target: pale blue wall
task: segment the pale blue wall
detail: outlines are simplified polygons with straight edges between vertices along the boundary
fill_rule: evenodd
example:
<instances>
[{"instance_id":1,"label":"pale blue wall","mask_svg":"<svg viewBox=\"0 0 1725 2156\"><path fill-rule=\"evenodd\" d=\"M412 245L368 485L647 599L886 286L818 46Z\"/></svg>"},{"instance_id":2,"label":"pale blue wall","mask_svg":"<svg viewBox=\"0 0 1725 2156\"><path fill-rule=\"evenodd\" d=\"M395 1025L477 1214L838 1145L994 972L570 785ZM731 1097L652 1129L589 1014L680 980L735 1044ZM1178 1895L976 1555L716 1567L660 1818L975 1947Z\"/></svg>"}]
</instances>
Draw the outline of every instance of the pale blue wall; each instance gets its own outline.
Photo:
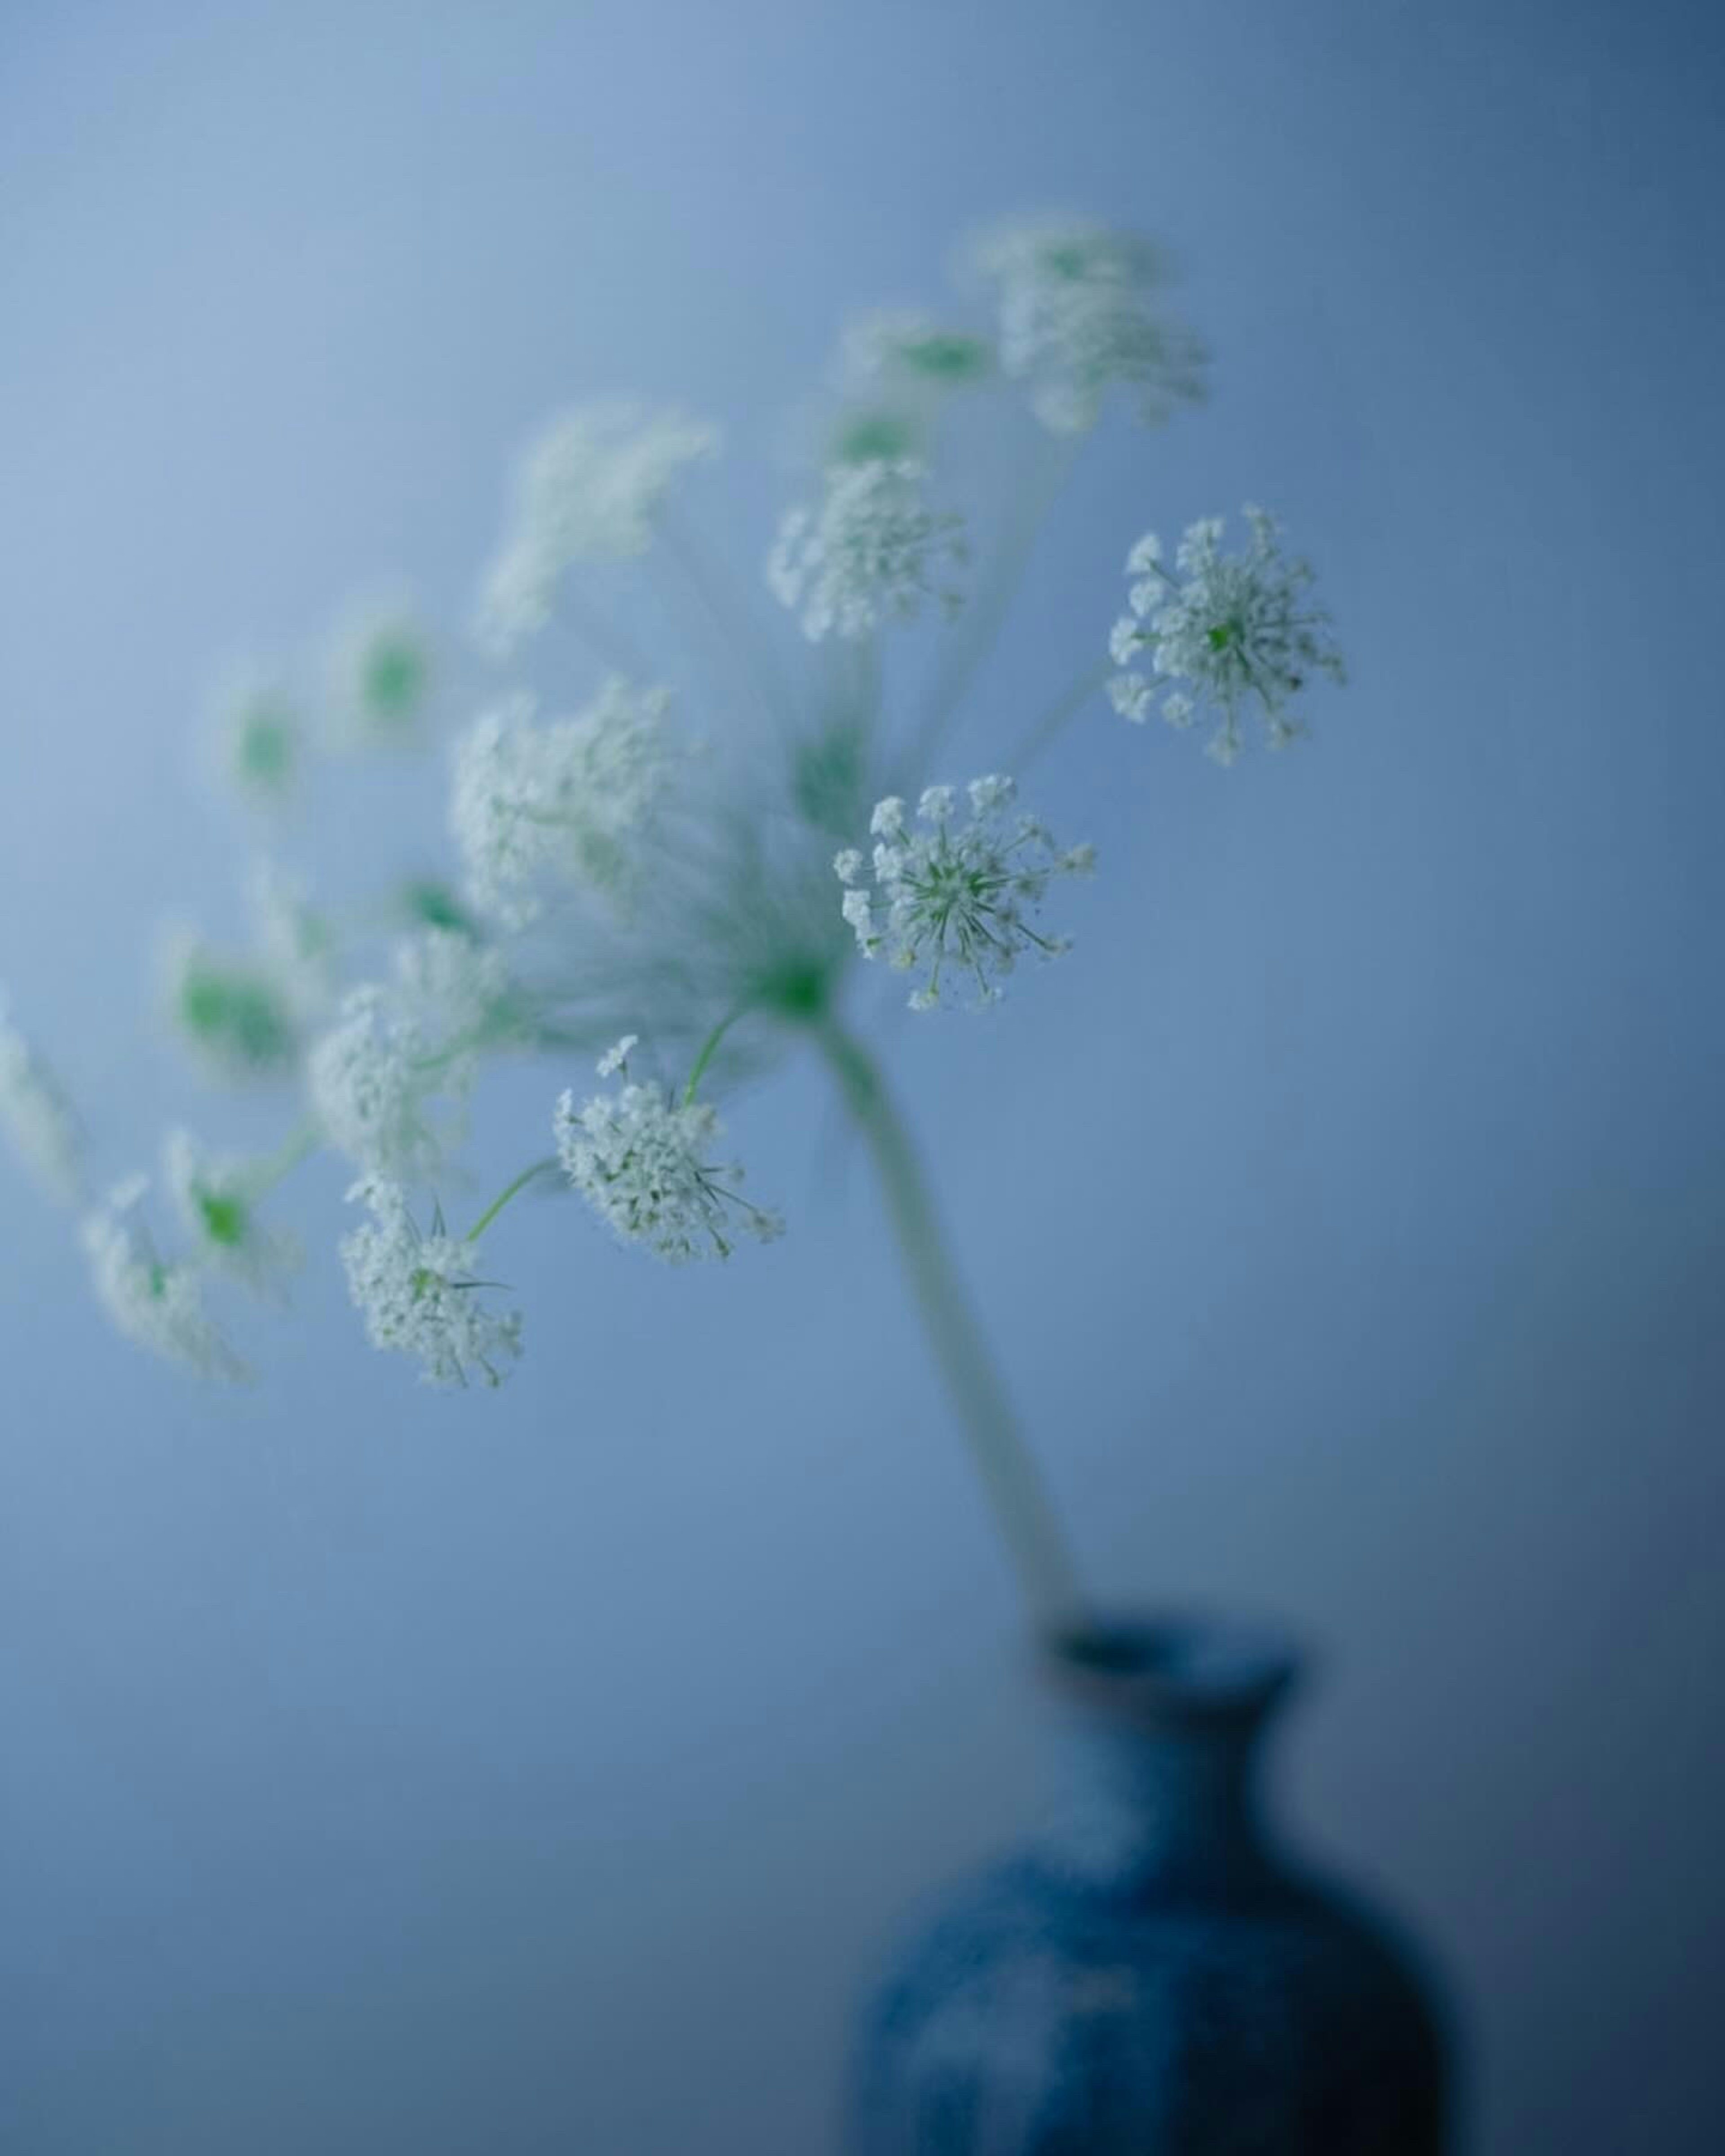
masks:
<instances>
[{"instance_id":1,"label":"pale blue wall","mask_svg":"<svg viewBox=\"0 0 1725 2156\"><path fill-rule=\"evenodd\" d=\"M547 403L622 384L688 397L763 449L848 306L935 292L950 239L981 218L1052 199L1168 234L1220 362L1214 409L1153 442L1111 432L1064 511L994 693L1009 721L1024 676L1106 622L1127 538L1253 495L1279 507L1321 565L1356 671L1308 750L1220 777L1185 742L1094 716L1040 789L1052 815L1101 844L1106 874L1074 906L1081 949L997 1016L891 1034L983 1302L1097 1577L1119 1594L1201 1594L1285 1613L1327 1646L1328 1671L1287 1755L1289 1804L1423 1925L1471 1996L1483 2153L1701 2156L1722 2107L1721 1458L1720 511L1722 28L1712 8L1505 1L822 6L48 5L0 5L0 973L89 1094L123 1161L182 1100L138 971L159 902L220 906L235 848L182 769L185 725L211 660L239 640L300 638L356 580L399 567L452 609L491 530L504 453ZM1036 1760L1009 1589L939 1409L858 1163L836 1162L815 1076L798 1071L737 1111L757 1183L792 1204L796 1242L717 1276L663 1276L548 1208L521 1217L507 1255L534 1328L530 1358L501 1399L431 1397L359 1342L328 1251L340 1177L316 1172L300 1209L321 1250L269 1384L236 1406L185 1390L103 1330L52 1216L0 1165L0 2143L25 2156L375 2152L799 2156L824 2149L851 1989L913 1894L1025 1819ZM745 455L707 501L745 564L765 542L771 474Z\"/></svg>"}]
</instances>

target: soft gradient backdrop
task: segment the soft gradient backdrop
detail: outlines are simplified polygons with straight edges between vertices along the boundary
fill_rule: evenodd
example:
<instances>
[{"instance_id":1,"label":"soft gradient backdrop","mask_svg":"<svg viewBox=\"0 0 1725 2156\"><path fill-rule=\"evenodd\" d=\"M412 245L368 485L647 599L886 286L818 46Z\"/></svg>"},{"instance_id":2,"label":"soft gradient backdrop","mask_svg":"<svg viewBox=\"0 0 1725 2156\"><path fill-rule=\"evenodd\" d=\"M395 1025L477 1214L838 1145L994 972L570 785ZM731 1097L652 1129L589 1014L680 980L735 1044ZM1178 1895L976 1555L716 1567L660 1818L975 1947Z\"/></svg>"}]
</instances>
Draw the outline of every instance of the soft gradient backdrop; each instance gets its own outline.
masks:
<instances>
[{"instance_id":1,"label":"soft gradient backdrop","mask_svg":"<svg viewBox=\"0 0 1725 2156\"><path fill-rule=\"evenodd\" d=\"M184 4L0 3L0 976L85 1095L116 1169L194 1101L154 1026L144 961L165 907L227 921L238 836L187 773L185 740L213 663L239 643L302 640L356 583L401 571L453 619L495 526L503 459L547 407L619 386L685 398L726 420L737 454L702 500L709 531L752 576L778 501L777 431L851 307L938 295L952 241L1003 211L1067 205L1165 234L1220 364L1211 410L1153 440L1111 428L1063 508L993 685L979 767L1116 608L1125 542L1250 495L1275 506L1319 564L1356 670L1299 752L1218 773L1189 742L1092 714L1037 788L1060 828L1096 839L1106 871L1073 909L1081 947L990 1020L892 1027L889 1054L927 1137L977 1290L1098 1582L1121 1596L1196 1595L1286 1616L1323 1649L1322 1674L1283 1750L1289 1815L1424 1929L1468 2001L1478 2156L1703 2156L1725 2112L1722 1732L1721 906L1722 26L1716 8L1581 0L1144 0L1129 4ZM110 1335L56 1216L0 1161L0 2143L17 2155L825 2156L847 2017L864 1974L919 1892L1032 1816L1040 1754L1011 1586L942 1414L868 1186L810 1070L737 1106L756 1182L793 1209L795 1244L685 1277L625 1260L563 1208L511 1216L531 1351L505 1395L440 1398L362 1343L332 1255L341 1173L319 1167L294 1202L320 1248L267 1383L237 1404L189 1390ZM501 1168L523 1152L497 1108L480 1149Z\"/></svg>"}]
</instances>

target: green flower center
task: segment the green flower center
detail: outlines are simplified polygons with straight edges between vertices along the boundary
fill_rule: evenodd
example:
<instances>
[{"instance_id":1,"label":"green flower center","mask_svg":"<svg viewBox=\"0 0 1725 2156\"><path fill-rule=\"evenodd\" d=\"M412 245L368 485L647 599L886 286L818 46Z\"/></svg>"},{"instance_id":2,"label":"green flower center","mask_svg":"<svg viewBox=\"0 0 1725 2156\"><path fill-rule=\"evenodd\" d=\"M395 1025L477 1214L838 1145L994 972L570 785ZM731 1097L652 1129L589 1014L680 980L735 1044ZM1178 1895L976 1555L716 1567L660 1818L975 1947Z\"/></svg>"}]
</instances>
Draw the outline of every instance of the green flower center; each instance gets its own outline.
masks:
<instances>
[{"instance_id":1,"label":"green flower center","mask_svg":"<svg viewBox=\"0 0 1725 2156\"><path fill-rule=\"evenodd\" d=\"M898 414L888 412L868 412L850 415L839 427L834 443L834 455L842 463L860 463L900 459L913 453L917 445L916 432L910 422Z\"/></svg>"},{"instance_id":2,"label":"green flower center","mask_svg":"<svg viewBox=\"0 0 1725 2156\"><path fill-rule=\"evenodd\" d=\"M426 684L428 670L424 654L417 646L406 639L386 639L378 640L366 653L361 671L361 693L367 707L380 719L396 723L410 716L421 699Z\"/></svg>"},{"instance_id":3,"label":"green flower center","mask_svg":"<svg viewBox=\"0 0 1725 2156\"><path fill-rule=\"evenodd\" d=\"M258 1068L275 1067L291 1060L295 1046L294 1030L275 993L265 982L242 976L200 971L191 973L180 989L179 1012L187 1032L245 1064Z\"/></svg>"},{"instance_id":4,"label":"green flower center","mask_svg":"<svg viewBox=\"0 0 1725 2156\"><path fill-rule=\"evenodd\" d=\"M280 790L291 778L295 760L295 740L291 719L277 709L267 706L249 713L242 722L237 744L237 761L239 775L249 783L267 790Z\"/></svg>"},{"instance_id":5,"label":"green flower center","mask_svg":"<svg viewBox=\"0 0 1725 2156\"><path fill-rule=\"evenodd\" d=\"M248 1223L248 1209L242 1199L231 1194L203 1191L198 1194L196 1202L205 1233L211 1242L225 1250L238 1247L245 1239Z\"/></svg>"}]
</instances>

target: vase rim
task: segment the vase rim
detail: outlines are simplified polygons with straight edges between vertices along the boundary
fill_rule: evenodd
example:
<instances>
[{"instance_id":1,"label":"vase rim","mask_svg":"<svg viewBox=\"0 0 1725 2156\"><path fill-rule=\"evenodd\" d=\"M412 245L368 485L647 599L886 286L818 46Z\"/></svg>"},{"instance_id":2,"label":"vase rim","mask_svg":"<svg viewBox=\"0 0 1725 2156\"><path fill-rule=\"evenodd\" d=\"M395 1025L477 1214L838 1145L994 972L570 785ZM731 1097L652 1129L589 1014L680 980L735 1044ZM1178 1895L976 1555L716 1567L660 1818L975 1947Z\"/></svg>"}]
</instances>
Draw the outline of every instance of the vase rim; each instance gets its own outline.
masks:
<instances>
[{"instance_id":1,"label":"vase rim","mask_svg":"<svg viewBox=\"0 0 1725 2156\"><path fill-rule=\"evenodd\" d=\"M1158 1719L1259 1718L1293 1686L1307 1660L1290 1633L1272 1623L1193 1610L1099 1611L1052 1633L1043 1640L1042 1662L1046 1676L1060 1694L1116 1715Z\"/></svg>"}]
</instances>

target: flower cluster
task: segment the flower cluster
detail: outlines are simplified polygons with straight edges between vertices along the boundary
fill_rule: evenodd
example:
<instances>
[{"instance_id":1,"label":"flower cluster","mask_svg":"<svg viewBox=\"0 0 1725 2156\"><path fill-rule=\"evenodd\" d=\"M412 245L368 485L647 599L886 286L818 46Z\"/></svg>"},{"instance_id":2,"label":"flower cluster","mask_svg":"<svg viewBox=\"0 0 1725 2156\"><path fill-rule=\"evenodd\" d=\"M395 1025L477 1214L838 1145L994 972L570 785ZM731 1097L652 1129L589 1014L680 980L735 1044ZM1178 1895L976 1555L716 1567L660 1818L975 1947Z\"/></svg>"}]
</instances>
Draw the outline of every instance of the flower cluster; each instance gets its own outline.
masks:
<instances>
[{"instance_id":1,"label":"flower cluster","mask_svg":"<svg viewBox=\"0 0 1725 2156\"><path fill-rule=\"evenodd\" d=\"M647 552L666 497L687 466L712 454L718 444L717 429L677 409L657 409L626 398L586 404L562 414L529 446L520 465L503 540L483 583L478 622L480 637L499 656L506 656L550 619L558 583L576 565L634 558Z\"/></svg>"},{"instance_id":2,"label":"flower cluster","mask_svg":"<svg viewBox=\"0 0 1725 2156\"><path fill-rule=\"evenodd\" d=\"M904 394L941 393L972 386L987 379L995 363L990 341L970 331L950 326L927 314L911 311L878 311L855 320L847 328L840 346L839 380L849 391L880 389Z\"/></svg>"},{"instance_id":3,"label":"flower cluster","mask_svg":"<svg viewBox=\"0 0 1725 2156\"><path fill-rule=\"evenodd\" d=\"M332 641L328 660L330 730L334 746L359 749L410 745L421 732L436 673L432 641L413 609L403 600L373 601L343 619Z\"/></svg>"},{"instance_id":4,"label":"flower cluster","mask_svg":"<svg viewBox=\"0 0 1725 2156\"><path fill-rule=\"evenodd\" d=\"M485 1306L480 1292L491 1284L479 1277L476 1244L449 1235L439 1214L429 1234L422 1234L413 1221L407 1194L399 1183L382 1175L363 1177L348 1193L350 1200L363 1200L370 1217L342 1240L340 1250L353 1301L362 1313L372 1345L417 1358L426 1383L465 1386L473 1370L493 1388L501 1383L504 1368L521 1351L521 1320L517 1313L501 1315Z\"/></svg>"},{"instance_id":5,"label":"flower cluster","mask_svg":"<svg viewBox=\"0 0 1725 2156\"><path fill-rule=\"evenodd\" d=\"M201 1276L196 1268L162 1260L142 1218L141 1208L149 1184L141 1175L121 1183L84 1222L82 1238L97 1296L121 1333L145 1349L205 1378L238 1381L250 1374L205 1311Z\"/></svg>"},{"instance_id":6,"label":"flower cluster","mask_svg":"<svg viewBox=\"0 0 1725 2156\"><path fill-rule=\"evenodd\" d=\"M464 1056L434 1058L418 1024L393 1007L383 988L369 983L353 989L345 999L338 1022L315 1045L307 1060L307 1087L313 1112L326 1142L365 1171L409 1181L433 1173L443 1159L446 1145L429 1116L429 1102L439 1088L459 1091L470 1065Z\"/></svg>"},{"instance_id":7,"label":"flower cluster","mask_svg":"<svg viewBox=\"0 0 1725 2156\"><path fill-rule=\"evenodd\" d=\"M261 1294L275 1291L300 1263L300 1252L295 1239L270 1226L259 1217L259 1201L270 1178L269 1164L210 1156L185 1130L171 1132L163 1147L163 1178L182 1226L200 1262Z\"/></svg>"},{"instance_id":8,"label":"flower cluster","mask_svg":"<svg viewBox=\"0 0 1725 2156\"><path fill-rule=\"evenodd\" d=\"M451 831L464 862L469 897L475 906L508 928L523 928L542 910L535 884L549 876L618 901L626 899L638 879L641 852L670 788L676 759L665 723L670 696L662 689L638 690L614 675L584 710L567 719L538 725L532 698L521 695L480 716L457 745L449 808Z\"/></svg>"},{"instance_id":9,"label":"flower cluster","mask_svg":"<svg viewBox=\"0 0 1725 2156\"><path fill-rule=\"evenodd\" d=\"M560 1160L570 1182L624 1242L641 1246L670 1263L731 1255L732 1237L740 1229L762 1241L772 1240L783 1231L780 1216L756 1207L739 1194L743 1168L709 1158L722 1137L719 1120L711 1106L685 1099L680 1103L657 1083L629 1081L615 1094L592 1098L578 1108L573 1091L565 1091L557 1103L553 1126ZM635 1037L627 1036L598 1065L601 1075L628 1075L628 1057Z\"/></svg>"},{"instance_id":10,"label":"flower cluster","mask_svg":"<svg viewBox=\"0 0 1725 2156\"><path fill-rule=\"evenodd\" d=\"M1007 375L1026 382L1034 411L1047 429L1060 434L1081 434L1095 426L1107 392L1117 385L1131 392L1142 420L1153 424L1203 393L1204 354L1192 333L1163 313L1159 292L1167 275L1156 250L1135 235L1079 221L1037 221L1013 223L982 239L974 250L975 266L999 292L1001 364Z\"/></svg>"},{"instance_id":11,"label":"flower cluster","mask_svg":"<svg viewBox=\"0 0 1725 2156\"><path fill-rule=\"evenodd\" d=\"M993 775L976 778L965 791L968 815L960 810L957 790L950 785L931 786L919 798L916 830L907 826L906 803L896 795L880 801L872 817L874 896L860 884L865 857L857 848L839 852L833 865L845 889L842 910L865 957L880 957L901 970L927 968L927 979L909 998L912 1009L933 1009L949 994L954 971L973 980L978 1007L999 999L999 983L1027 951L1049 959L1070 947L1067 939L1044 936L1025 916L1040 904L1055 875L1090 873L1095 853L1087 844L1061 852L1036 818L1012 813L1016 788L1010 778Z\"/></svg>"},{"instance_id":12,"label":"flower cluster","mask_svg":"<svg viewBox=\"0 0 1725 2156\"><path fill-rule=\"evenodd\" d=\"M1243 511L1252 536L1246 552L1230 557L1220 552L1221 519L1203 520L1187 528L1175 557L1176 575L1164 567L1160 542L1153 532L1142 536L1128 554L1129 611L1114 624L1109 651L1120 672L1109 684L1111 699L1122 715L1141 723L1153 708L1154 680L1183 685L1163 694L1161 716L1177 726L1189 725L1199 705L1214 711L1218 723L1208 752L1224 765L1235 760L1240 746L1239 711L1250 698L1258 701L1271 746L1281 746L1300 732L1286 707L1316 672L1341 681L1345 671L1326 613L1305 601L1314 575L1307 562L1282 557L1274 519L1250 504ZM1132 662L1147 655L1151 675L1135 669Z\"/></svg>"},{"instance_id":13,"label":"flower cluster","mask_svg":"<svg viewBox=\"0 0 1725 2156\"><path fill-rule=\"evenodd\" d=\"M925 468L915 459L868 460L829 466L818 510L794 509L784 517L768 566L768 587L788 610L799 612L802 629L811 642L834 632L842 639L860 639L886 619L914 618L925 598L934 597L949 611L960 603L957 589L935 583L942 567L966 559L962 518L929 511L924 499Z\"/></svg>"},{"instance_id":14,"label":"flower cluster","mask_svg":"<svg viewBox=\"0 0 1725 2156\"><path fill-rule=\"evenodd\" d=\"M121 1186L82 1227L97 1293L130 1338L205 1376L245 1374L203 1301L233 1285L278 1298L298 1250L265 1215L269 1194L320 1147L344 1158L352 1187L339 1254L368 1336L441 1384L499 1383L520 1354L521 1320L489 1298L478 1248L517 1195L547 1177L585 1199L619 1240L672 1264L713 1259L783 1232L779 1216L753 1204L704 1089L802 1040L818 1040L851 1109L893 1157L884 1091L840 1013L851 948L909 974L911 1008L993 1004L1018 963L1070 947L1040 917L1052 882L1093 868L1090 846L1062 849L1001 775L880 799L894 766L927 773L990 657L1066 452L1117 402L1155 421L1202 393L1203 352L1164 309L1165 269L1145 241L1098 225L1058 219L1003 227L973 257L993 312L975 328L939 311L882 311L855 319L811 396L797 454L809 484L775 533L751 619L675 515L691 470L716 449L716 431L683 410L619 398L565 409L526 449L480 596L478 631L495 657L508 657L562 607L585 645L624 670L551 686L566 650L546 650L547 702L502 687L462 711L448 775L445 859L392 858L377 885L324 906L275 864L253 875L250 930L230 947L183 928L169 938L165 994L174 1027L209 1075L291 1083L301 1096L277 1152L231 1157L175 1128L162 1147L158 1204L173 1239L165 1257L145 1224L143 1180ZM1113 703L1128 717L1216 716L1213 754L1231 757L1249 703L1281 742L1297 692L1342 665L1304 563L1283 558L1271 521L1250 508L1246 551L1224 556L1219 522L1193 525L1168 567L1153 534L1132 550L1127 609L1111 634ZM216 726L223 776L252 803L280 805L351 752L426 744L449 698L442 649L405 598L380 598L346 615L299 660L230 676ZM551 1114L557 1151L518 1173L458 1236L435 1204L485 1059L495 1053L593 1052L627 1020L663 1044L699 1044L677 1086L632 1070L633 1032L603 1055L592 1096L564 1091ZM85 1206L81 1132L62 1087L0 1009L0 1121L47 1183ZM944 491L947 449L960 437L968 459L1004 410L1000 531L988 535L978 603L937 653L879 648L885 626L957 609L970 547ZM1018 759L1041 752L1099 691L1083 643L1017 726ZM679 646L691 669L723 654L725 675L694 682L698 742L670 719ZM363 870L396 836L394 818L372 817L349 865ZM741 719L770 716L773 738L709 720L727 695ZM626 567L659 549L676 573L652 586ZM655 602L616 620L614 600Z\"/></svg>"},{"instance_id":15,"label":"flower cluster","mask_svg":"<svg viewBox=\"0 0 1725 2156\"><path fill-rule=\"evenodd\" d=\"M260 667L249 666L234 671L217 690L213 707L212 742L218 776L252 807L277 809L295 795L301 783L305 753L305 724L299 703L279 674Z\"/></svg>"},{"instance_id":16,"label":"flower cluster","mask_svg":"<svg viewBox=\"0 0 1725 2156\"><path fill-rule=\"evenodd\" d=\"M84 1143L81 1126L69 1097L57 1075L10 1018L4 993L0 993L0 1124L3 1124L21 1160L52 1195L70 1203L82 1188Z\"/></svg>"}]
</instances>

